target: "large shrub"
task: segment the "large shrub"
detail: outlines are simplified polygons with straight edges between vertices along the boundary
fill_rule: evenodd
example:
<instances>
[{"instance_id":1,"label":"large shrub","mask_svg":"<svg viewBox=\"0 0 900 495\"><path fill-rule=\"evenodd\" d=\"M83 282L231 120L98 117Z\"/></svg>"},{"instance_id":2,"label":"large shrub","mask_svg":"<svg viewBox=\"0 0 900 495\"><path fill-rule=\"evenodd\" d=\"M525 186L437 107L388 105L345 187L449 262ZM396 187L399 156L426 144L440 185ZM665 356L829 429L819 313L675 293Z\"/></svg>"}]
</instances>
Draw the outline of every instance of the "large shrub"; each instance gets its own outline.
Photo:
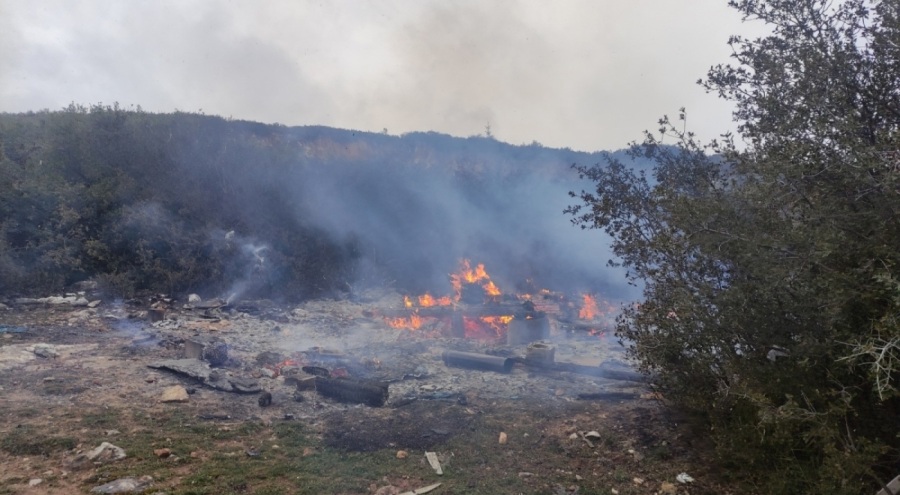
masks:
<instances>
[{"instance_id":1,"label":"large shrub","mask_svg":"<svg viewBox=\"0 0 900 495\"><path fill-rule=\"evenodd\" d=\"M631 351L671 402L700 414L720 451L722 462L763 493L872 493L900 467L898 368L900 364L900 134L900 4L894 2L786 0L729 2L749 19L763 20L771 34L755 39L731 38L735 64L714 66L701 85L735 103L740 142L731 135L703 147L684 128L684 112L678 121L661 120L660 137L650 136L632 152L657 161L650 177L615 162L579 169L597 188L577 195L582 201L568 210L582 227L604 229L615 238L614 251L634 279L644 284L644 300L622 312L617 334L633 343ZM660 146L673 136L679 147Z\"/></svg>"}]
</instances>

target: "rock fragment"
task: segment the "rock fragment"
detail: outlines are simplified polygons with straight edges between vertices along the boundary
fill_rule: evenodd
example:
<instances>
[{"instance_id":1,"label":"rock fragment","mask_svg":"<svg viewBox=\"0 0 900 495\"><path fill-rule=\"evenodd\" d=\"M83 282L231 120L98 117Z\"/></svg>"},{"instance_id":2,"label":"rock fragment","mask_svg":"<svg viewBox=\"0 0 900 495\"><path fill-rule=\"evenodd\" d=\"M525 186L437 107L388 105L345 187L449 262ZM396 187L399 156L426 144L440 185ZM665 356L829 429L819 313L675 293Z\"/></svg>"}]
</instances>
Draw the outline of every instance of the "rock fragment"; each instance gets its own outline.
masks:
<instances>
[{"instance_id":1,"label":"rock fragment","mask_svg":"<svg viewBox=\"0 0 900 495\"><path fill-rule=\"evenodd\" d=\"M41 343L34 346L34 354L39 357L46 358L55 358L59 356L59 352L53 346L49 344L45 344Z\"/></svg>"},{"instance_id":2,"label":"rock fragment","mask_svg":"<svg viewBox=\"0 0 900 495\"><path fill-rule=\"evenodd\" d=\"M102 465L123 459L128 456L123 449L108 442L102 442L99 446L87 453L83 453L76 456L70 463L73 468L82 468L94 465Z\"/></svg>"},{"instance_id":3,"label":"rock fragment","mask_svg":"<svg viewBox=\"0 0 900 495\"><path fill-rule=\"evenodd\" d=\"M145 491L153 482L152 476L142 476L138 478L131 477L119 479L109 483L93 488L90 493L110 494L129 493L140 493Z\"/></svg>"},{"instance_id":4,"label":"rock fragment","mask_svg":"<svg viewBox=\"0 0 900 495\"><path fill-rule=\"evenodd\" d=\"M164 390L160 401L166 403L181 403L186 402L190 399L186 389L181 386L172 386Z\"/></svg>"}]
</instances>

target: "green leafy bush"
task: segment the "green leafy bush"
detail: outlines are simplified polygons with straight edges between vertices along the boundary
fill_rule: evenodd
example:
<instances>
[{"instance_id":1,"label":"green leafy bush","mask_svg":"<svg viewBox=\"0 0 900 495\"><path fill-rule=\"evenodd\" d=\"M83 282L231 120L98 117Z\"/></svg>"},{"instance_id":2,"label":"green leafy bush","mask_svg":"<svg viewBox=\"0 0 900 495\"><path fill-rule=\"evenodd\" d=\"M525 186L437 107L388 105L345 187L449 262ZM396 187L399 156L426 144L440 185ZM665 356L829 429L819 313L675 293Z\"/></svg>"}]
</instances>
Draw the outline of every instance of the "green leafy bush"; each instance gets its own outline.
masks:
<instances>
[{"instance_id":1,"label":"green leafy bush","mask_svg":"<svg viewBox=\"0 0 900 495\"><path fill-rule=\"evenodd\" d=\"M701 146L686 129L683 109L678 121L660 120L660 138L651 135L631 152L657 162L649 177L616 162L578 169L596 188L576 195L582 201L568 210L583 228L602 228L614 238L614 252L636 282L645 284L642 303L625 309L618 323L618 335L633 344L631 351L671 402L698 413L717 445L723 464L764 493L871 493L898 472L900 399L896 387L900 344L898 274L900 235L900 76L900 8L896 2L847 1L840 3L788 0L766 2L745 0L729 2L749 19L763 20L772 33L759 39L731 38L736 64L713 66L702 86L735 103L741 144L728 134L720 141ZM673 137L678 147L663 146L663 140Z\"/></svg>"}]
</instances>

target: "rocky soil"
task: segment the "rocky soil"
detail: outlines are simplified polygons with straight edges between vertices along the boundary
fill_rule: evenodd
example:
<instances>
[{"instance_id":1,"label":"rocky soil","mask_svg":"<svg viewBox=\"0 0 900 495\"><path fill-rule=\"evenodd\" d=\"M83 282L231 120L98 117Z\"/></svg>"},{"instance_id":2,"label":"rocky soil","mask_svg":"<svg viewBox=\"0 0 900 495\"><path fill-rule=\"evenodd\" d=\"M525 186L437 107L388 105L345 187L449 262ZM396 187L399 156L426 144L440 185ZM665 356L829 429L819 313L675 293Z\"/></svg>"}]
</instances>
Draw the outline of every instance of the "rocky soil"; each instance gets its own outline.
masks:
<instances>
[{"instance_id":1,"label":"rocky soil","mask_svg":"<svg viewBox=\"0 0 900 495\"><path fill-rule=\"evenodd\" d=\"M302 428L305 440L295 455L270 456L272 464L318 458L318 470L334 477L333 493L399 493L439 483L432 493L502 493L501 486L513 493L700 493L717 490L716 482L707 479L680 424L665 414L643 383L583 372L603 368L627 372L621 347L607 336L575 331L553 320L548 345L555 349L555 361L574 365L573 372L522 364L528 346L508 346L503 342L447 337L440 321L420 332L389 328L380 313L403 308L400 295L380 290L344 300L310 301L295 307L280 307L266 301L174 301L163 296L130 301L107 301L85 296L6 301L0 308L0 493L208 493L203 486L220 493L307 493L305 484L277 471L222 489L226 476L197 478L229 455L248 463L284 446L290 428ZM316 391L314 374L387 385L387 398L380 407L338 400ZM441 357L447 349L511 359L514 364L508 373L447 366ZM380 463L369 475L358 467L345 473L341 463ZM426 461L425 452L435 452L446 474L438 475ZM104 442L123 451L124 458L97 452ZM170 365L174 362L191 364L185 369Z\"/></svg>"}]
</instances>

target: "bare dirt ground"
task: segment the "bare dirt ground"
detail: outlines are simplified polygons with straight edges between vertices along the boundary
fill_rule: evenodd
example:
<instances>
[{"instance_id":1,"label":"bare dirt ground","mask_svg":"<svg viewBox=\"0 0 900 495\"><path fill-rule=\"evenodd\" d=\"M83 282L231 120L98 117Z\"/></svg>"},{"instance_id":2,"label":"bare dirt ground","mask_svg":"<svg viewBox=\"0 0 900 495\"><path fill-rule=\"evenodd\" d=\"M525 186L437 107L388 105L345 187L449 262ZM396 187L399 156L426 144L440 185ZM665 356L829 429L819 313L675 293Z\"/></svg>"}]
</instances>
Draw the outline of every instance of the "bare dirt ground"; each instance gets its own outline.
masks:
<instances>
[{"instance_id":1,"label":"bare dirt ground","mask_svg":"<svg viewBox=\"0 0 900 495\"><path fill-rule=\"evenodd\" d=\"M388 326L378 312L403 306L399 295L384 292L348 300L311 301L288 309L260 301L209 310L183 309L184 301L172 301L163 320L150 323L149 300L126 303L104 302L95 308L9 302L0 308L0 494L81 494L120 478L150 476L154 481L135 490L142 493L287 493L396 494L441 482L431 493L584 493L726 493L680 422L665 413L656 399L638 382L606 379L582 373L543 370L516 365L509 374L446 366L440 356L447 349L514 357L524 354L524 346L445 337L439 332L397 330ZM272 398L269 406L259 393L236 393L214 389L189 376L147 365L186 356L185 342L225 343L228 353L215 372L256 384ZM389 382L389 397L383 407L337 402L294 384L302 365L317 366L337 374ZM567 331L554 321L550 338L558 361L590 366L622 361L621 350L612 339ZM126 459L85 461L84 456L104 441L125 449ZM189 392L185 401L162 402L164 391L177 385ZM425 451L436 452L444 473L439 476L425 459ZM686 472L695 480L684 484L675 478Z\"/></svg>"}]
</instances>

